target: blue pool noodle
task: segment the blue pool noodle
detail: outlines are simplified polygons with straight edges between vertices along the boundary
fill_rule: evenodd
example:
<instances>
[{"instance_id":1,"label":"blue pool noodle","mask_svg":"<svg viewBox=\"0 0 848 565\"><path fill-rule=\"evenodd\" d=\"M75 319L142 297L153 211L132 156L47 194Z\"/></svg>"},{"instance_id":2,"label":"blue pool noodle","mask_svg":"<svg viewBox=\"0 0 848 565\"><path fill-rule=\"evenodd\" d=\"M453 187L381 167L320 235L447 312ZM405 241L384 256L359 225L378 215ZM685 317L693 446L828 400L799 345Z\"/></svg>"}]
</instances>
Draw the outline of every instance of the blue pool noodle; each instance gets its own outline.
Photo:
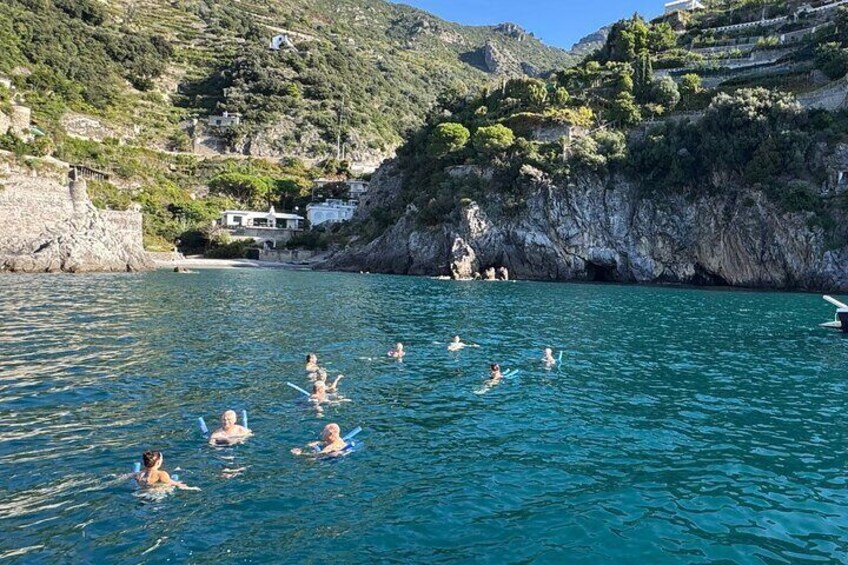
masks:
<instances>
[{"instance_id":1,"label":"blue pool noodle","mask_svg":"<svg viewBox=\"0 0 848 565\"><path fill-rule=\"evenodd\" d=\"M247 429L249 429L248 424L248 419L246 410L242 410L242 414L243 426Z\"/></svg>"},{"instance_id":2,"label":"blue pool noodle","mask_svg":"<svg viewBox=\"0 0 848 565\"><path fill-rule=\"evenodd\" d=\"M507 379L511 379L519 373L518 369L507 370L503 375L503 377Z\"/></svg>"},{"instance_id":3,"label":"blue pool noodle","mask_svg":"<svg viewBox=\"0 0 848 565\"><path fill-rule=\"evenodd\" d=\"M296 390L309 397L312 396L307 391L295 385L290 382L286 382L287 385Z\"/></svg>"},{"instance_id":4,"label":"blue pool noodle","mask_svg":"<svg viewBox=\"0 0 848 565\"><path fill-rule=\"evenodd\" d=\"M560 351L558 358L558 363L562 363L562 359L563 357L564 351Z\"/></svg>"},{"instance_id":5,"label":"blue pool noodle","mask_svg":"<svg viewBox=\"0 0 848 565\"><path fill-rule=\"evenodd\" d=\"M209 431L203 417L199 417L198 420L199 425L201 430L204 435L209 435Z\"/></svg>"},{"instance_id":6,"label":"blue pool noodle","mask_svg":"<svg viewBox=\"0 0 848 565\"><path fill-rule=\"evenodd\" d=\"M362 427L356 427L350 432L341 439L347 444L345 450L349 449L353 447L351 440L358 434L362 431ZM321 448L317 446L313 446L313 450L317 453L321 451Z\"/></svg>"},{"instance_id":7,"label":"blue pool noodle","mask_svg":"<svg viewBox=\"0 0 848 565\"><path fill-rule=\"evenodd\" d=\"M352 431L342 438L343 441L347 442L350 440L362 431L362 427L357 427L352 430Z\"/></svg>"}]
</instances>

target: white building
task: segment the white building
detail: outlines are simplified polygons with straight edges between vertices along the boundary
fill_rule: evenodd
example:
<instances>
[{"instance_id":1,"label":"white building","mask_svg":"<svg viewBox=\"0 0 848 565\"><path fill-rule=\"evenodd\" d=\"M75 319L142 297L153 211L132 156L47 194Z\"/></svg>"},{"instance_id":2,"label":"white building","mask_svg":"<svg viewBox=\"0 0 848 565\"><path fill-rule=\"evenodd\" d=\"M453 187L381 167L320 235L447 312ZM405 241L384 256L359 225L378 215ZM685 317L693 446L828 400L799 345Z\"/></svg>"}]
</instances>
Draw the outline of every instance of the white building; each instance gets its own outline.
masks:
<instances>
[{"instance_id":1,"label":"white building","mask_svg":"<svg viewBox=\"0 0 848 565\"><path fill-rule=\"evenodd\" d=\"M704 5L698 0L674 0L676 1L669 2L665 4L665 15L673 14L673 13L681 11L692 11L704 9Z\"/></svg>"},{"instance_id":2,"label":"white building","mask_svg":"<svg viewBox=\"0 0 848 565\"><path fill-rule=\"evenodd\" d=\"M303 217L295 214L283 213L277 213L272 206L268 212L245 211L239 210L228 210L221 212L218 222L222 227L231 229L238 228L254 228L284 230L302 230Z\"/></svg>"},{"instance_id":3,"label":"white building","mask_svg":"<svg viewBox=\"0 0 848 565\"><path fill-rule=\"evenodd\" d=\"M284 47L296 50L294 43L291 40L286 34L280 34L273 37L268 47L272 50L279 50Z\"/></svg>"},{"instance_id":4,"label":"white building","mask_svg":"<svg viewBox=\"0 0 848 565\"><path fill-rule=\"evenodd\" d=\"M328 200L321 203L315 203L307 205L307 217L310 223L314 227L326 223L336 223L351 220L357 207L356 203L340 200Z\"/></svg>"},{"instance_id":5,"label":"white building","mask_svg":"<svg viewBox=\"0 0 848 565\"><path fill-rule=\"evenodd\" d=\"M225 128L240 125L241 115L238 113L230 113L225 111L222 115L212 115L208 117L208 122L209 126Z\"/></svg>"},{"instance_id":6,"label":"white building","mask_svg":"<svg viewBox=\"0 0 848 565\"><path fill-rule=\"evenodd\" d=\"M354 179L342 181L327 179L317 179L315 182L315 188L321 188L328 184L343 183L347 186L348 194L348 199L358 200L368 192L369 187L369 183L362 180Z\"/></svg>"}]
</instances>

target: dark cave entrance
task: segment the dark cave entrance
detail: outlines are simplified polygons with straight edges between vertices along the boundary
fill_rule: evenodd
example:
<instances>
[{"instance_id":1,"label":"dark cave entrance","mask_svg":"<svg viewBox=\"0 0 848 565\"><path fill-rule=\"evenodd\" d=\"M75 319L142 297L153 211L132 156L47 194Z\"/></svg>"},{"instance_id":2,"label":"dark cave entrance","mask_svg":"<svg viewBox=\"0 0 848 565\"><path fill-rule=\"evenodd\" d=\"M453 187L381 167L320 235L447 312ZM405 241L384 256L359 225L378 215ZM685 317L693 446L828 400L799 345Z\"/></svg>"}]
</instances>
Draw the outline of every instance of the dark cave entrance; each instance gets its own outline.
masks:
<instances>
[{"instance_id":1,"label":"dark cave entrance","mask_svg":"<svg viewBox=\"0 0 848 565\"><path fill-rule=\"evenodd\" d=\"M694 285L703 286L730 286L726 279L721 276L707 270L704 266L697 262L694 266L695 272L690 282Z\"/></svg>"},{"instance_id":2,"label":"dark cave entrance","mask_svg":"<svg viewBox=\"0 0 848 565\"><path fill-rule=\"evenodd\" d=\"M603 265L586 261L585 265L586 275L586 279L591 282L615 282L618 280L616 274L616 265Z\"/></svg>"}]
</instances>

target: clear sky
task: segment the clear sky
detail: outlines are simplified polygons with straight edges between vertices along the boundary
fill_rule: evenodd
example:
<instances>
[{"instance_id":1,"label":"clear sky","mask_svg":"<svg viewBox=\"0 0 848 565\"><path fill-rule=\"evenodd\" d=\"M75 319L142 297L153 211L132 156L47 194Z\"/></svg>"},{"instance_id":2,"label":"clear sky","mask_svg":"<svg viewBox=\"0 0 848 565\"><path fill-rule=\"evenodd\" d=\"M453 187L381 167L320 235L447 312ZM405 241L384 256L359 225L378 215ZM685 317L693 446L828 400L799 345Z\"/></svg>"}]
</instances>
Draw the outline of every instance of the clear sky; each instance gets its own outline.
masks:
<instances>
[{"instance_id":1,"label":"clear sky","mask_svg":"<svg viewBox=\"0 0 848 565\"><path fill-rule=\"evenodd\" d=\"M645 16L653 17L662 13L663 5L667 0L403 0L398 2L426 10L444 19L468 25L489 25L505 22L513 22L528 30L548 44L568 49L578 40L604 26L637 12Z\"/></svg>"}]
</instances>

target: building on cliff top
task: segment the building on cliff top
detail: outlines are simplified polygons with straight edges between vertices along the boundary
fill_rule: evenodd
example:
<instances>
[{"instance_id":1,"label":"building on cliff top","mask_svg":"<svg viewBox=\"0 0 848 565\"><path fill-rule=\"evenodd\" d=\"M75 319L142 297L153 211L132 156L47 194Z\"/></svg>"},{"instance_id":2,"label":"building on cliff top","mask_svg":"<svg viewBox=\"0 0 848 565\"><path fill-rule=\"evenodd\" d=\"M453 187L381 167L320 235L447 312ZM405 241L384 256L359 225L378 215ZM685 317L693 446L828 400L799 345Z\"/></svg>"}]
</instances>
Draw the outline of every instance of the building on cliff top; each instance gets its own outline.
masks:
<instances>
[{"instance_id":1,"label":"building on cliff top","mask_svg":"<svg viewBox=\"0 0 848 565\"><path fill-rule=\"evenodd\" d=\"M664 5L664 12L666 16L681 11L692 11L704 9L704 5L698 0L674 0L676 1L669 2Z\"/></svg>"},{"instance_id":2,"label":"building on cliff top","mask_svg":"<svg viewBox=\"0 0 848 565\"><path fill-rule=\"evenodd\" d=\"M214 127L225 128L237 126L241 123L241 115L238 113L232 113L224 111L222 115L210 115L208 118L208 125Z\"/></svg>"},{"instance_id":3,"label":"building on cliff top","mask_svg":"<svg viewBox=\"0 0 848 565\"><path fill-rule=\"evenodd\" d=\"M367 194L369 187L369 183L366 181L355 179L340 181L329 179L317 179L314 184L314 189L320 189L331 184L345 184L347 188L347 198L354 200L357 200Z\"/></svg>"}]
</instances>

